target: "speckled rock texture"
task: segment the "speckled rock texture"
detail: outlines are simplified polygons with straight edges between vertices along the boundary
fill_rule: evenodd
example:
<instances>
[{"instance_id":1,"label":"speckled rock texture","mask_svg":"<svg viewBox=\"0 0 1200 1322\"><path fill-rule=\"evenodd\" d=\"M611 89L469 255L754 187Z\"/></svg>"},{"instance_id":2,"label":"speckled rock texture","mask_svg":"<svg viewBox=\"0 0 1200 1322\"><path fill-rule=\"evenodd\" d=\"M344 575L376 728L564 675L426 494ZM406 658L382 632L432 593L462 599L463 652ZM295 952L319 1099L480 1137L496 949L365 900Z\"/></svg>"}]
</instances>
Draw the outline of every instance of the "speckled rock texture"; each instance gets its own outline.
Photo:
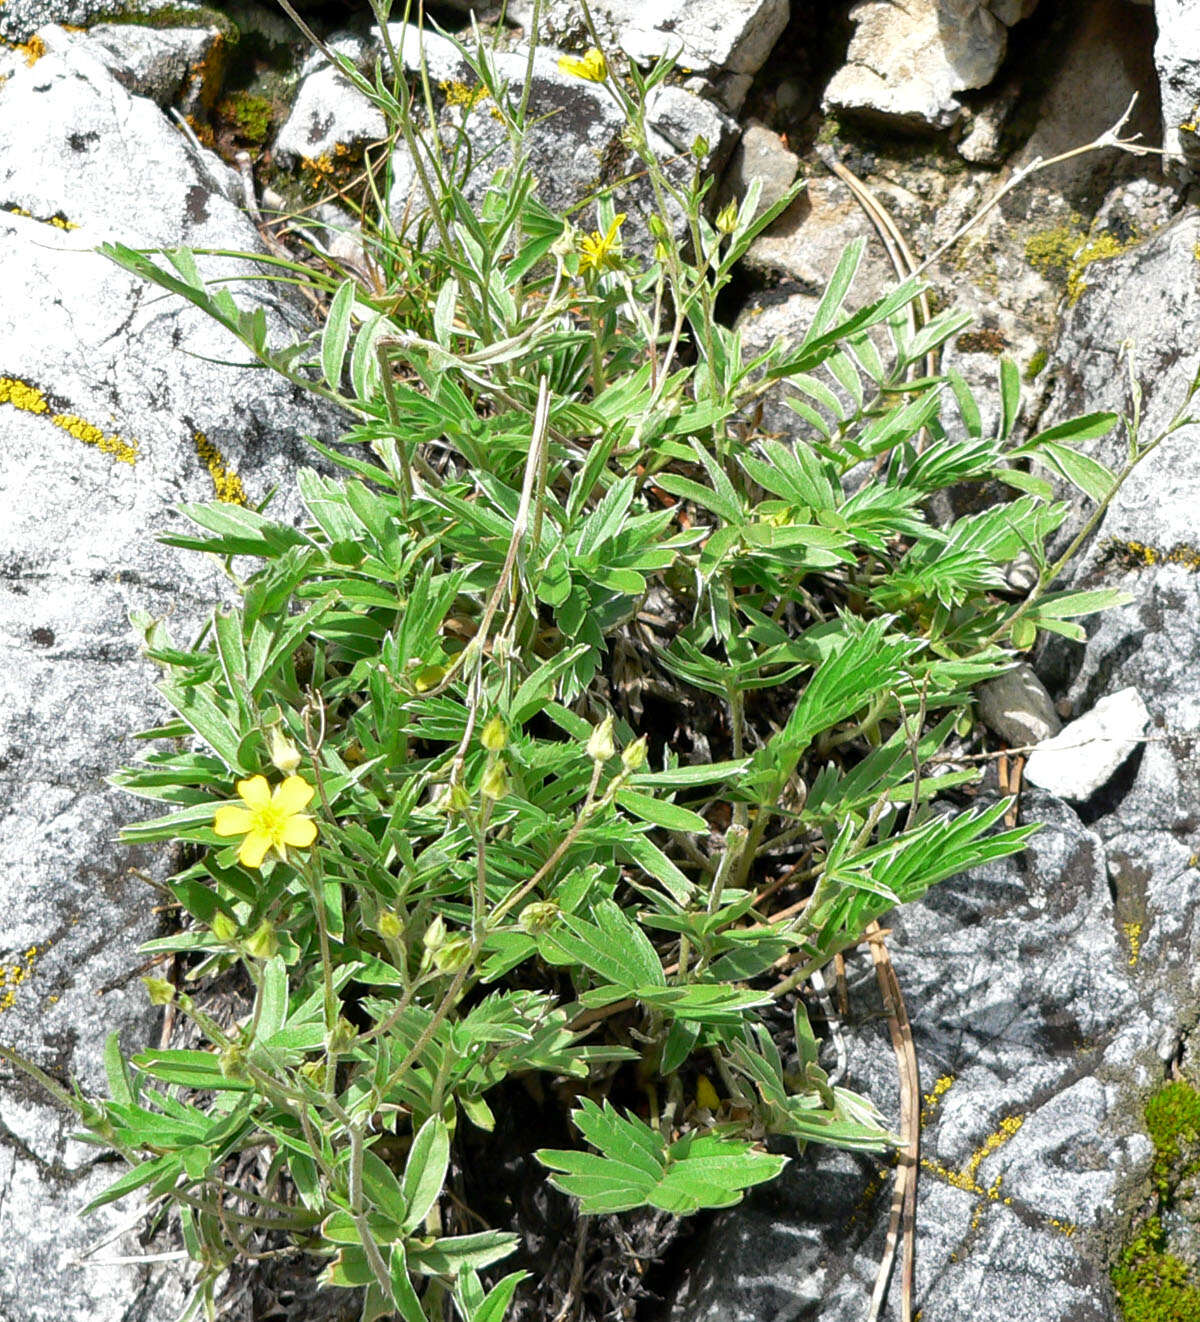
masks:
<instances>
[{"instance_id":1,"label":"speckled rock texture","mask_svg":"<svg viewBox=\"0 0 1200 1322\"><path fill-rule=\"evenodd\" d=\"M947 129L962 116L961 92L988 86L999 69L1007 47L1007 28L1033 10L1037 0L1015 0L1001 4L964 0L916 0L901 6L885 0L861 0L850 12L856 26L845 64L825 90L825 105L835 112L882 118L909 129Z\"/></svg>"},{"instance_id":2,"label":"speckled rock texture","mask_svg":"<svg viewBox=\"0 0 1200 1322\"><path fill-rule=\"evenodd\" d=\"M1191 0L1153 0L1158 36L1155 47L1155 62L1159 78L1162 108L1164 148L1176 158L1190 175L1195 175L1200 166L1200 22Z\"/></svg>"},{"instance_id":3,"label":"speckled rock texture","mask_svg":"<svg viewBox=\"0 0 1200 1322\"><path fill-rule=\"evenodd\" d=\"M139 749L131 735L166 717L126 617L132 608L167 617L185 640L222 590L219 569L201 557L161 547L154 537L181 522L175 504L224 494L259 501L276 482L287 491L307 433L333 439L337 421L277 382L213 361L245 358L239 346L197 311L186 311L93 251L107 239L140 246L189 244L255 250L259 236L238 209L239 180L208 152L196 153L150 100L129 95L85 37L46 27L41 33L48 52L30 66L19 51L0 54L0 283L0 632L6 660L0 672L0 949L0 1037L63 1081L76 1076L89 1088L101 1087L104 1036L117 1031L127 1050L158 1039L160 1021L139 983L139 944L156 933L152 892L133 869L161 870L166 859L116 844L117 829L145 808L106 786L104 777ZM93 1266L84 1249L131 1216L123 1204L82 1223L76 1213L121 1170L68 1138L75 1121L4 1068L0 1080L0 1314L4 1322L150 1322L176 1315L180 1266ZM309 331L301 310L265 294L273 330L280 338ZM95 1255L107 1260L148 1251L126 1237Z\"/></svg>"}]
</instances>

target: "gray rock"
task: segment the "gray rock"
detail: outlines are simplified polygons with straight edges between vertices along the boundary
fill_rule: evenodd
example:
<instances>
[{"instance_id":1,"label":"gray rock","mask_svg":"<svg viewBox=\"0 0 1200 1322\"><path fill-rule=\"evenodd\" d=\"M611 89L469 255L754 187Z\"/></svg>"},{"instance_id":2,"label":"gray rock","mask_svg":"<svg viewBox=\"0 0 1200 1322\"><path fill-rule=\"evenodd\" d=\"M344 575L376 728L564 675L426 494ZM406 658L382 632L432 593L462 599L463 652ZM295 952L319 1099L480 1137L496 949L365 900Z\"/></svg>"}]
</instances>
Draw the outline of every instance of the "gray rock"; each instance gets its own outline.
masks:
<instances>
[{"instance_id":1,"label":"gray rock","mask_svg":"<svg viewBox=\"0 0 1200 1322\"><path fill-rule=\"evenodd\" d=\"M1158 33L1154 55L1158 75L1162 110L1164 149L1193 174L1200 165L1200 30L1194 5L1188 0L1153 0Z\"/></svg>"},{"instance_id":2,"label":"gray rock","mask_svg":"<svg viewBox=\"0 0 1200 1322\"><path fill-rule=\"evenodd\" d=\"M987 86L998 71L1007 47L1007 23L1025 15L1026 5L988 5L969 0L918 0L900 7L884 0L860 0L850 12L856 25L845 63L826 88L824 103L828 110L845 114L881 118L896 126L912 129L946 129L955 123L963 110L957 93Z\"/></svg>"},{"instance_id":3,"label":"gray rock","mask_svg":"<svg viewBox=\"0 0 1200 1322\"><path fill-rule=\"evenodd\" d=\"M339 149L377 141L385 137L387 128L383 113L355 88L339 70L319 56L310 60L287 119L280 129L274 144L274 154L281 163L287 165L303 160L315 161L322 157L332 157ZM356 41L335 43L336 49L366 68L368 64L368 44Z\"/></svg>"},{"instance_id":4,"label":"gray rock","mask_svg":"<svg viewBox=\"0 0 1200 1322\"><path fill-rule=\"evenodd\" d=\"M621 139L625 117L602 86L560 70L561 52L539 47L534 58L529 110L534 121L525 139L530 165L541 184L540 196L553 209L569 210L604 186L632 173L638 178L615 191L618 207L630 215L622 236L626 249L647 251L652 245L643 217L653 203L651 189ZM716 172L727 158L737 133L736 123L717 106L677 87L662 89L649 108L649 146L663 159L666 171L678 184L686 184L696 166ZM480 201L494 173L512 160L507 130L489 114L486 97L442 106L441 130L450 144L461 130L469 137L475 159L487 161L487 167L472 174L464 189L471 200ZM427 207L407 147L400 143L393 156L393 216L399 225L404 214ZM472 89L476 78L450 43L424 37L431 82ZM528 52L519 49L494 55L494 63L500 80L519 86L527 74ZM419 55L415 30L395 23L389 29L406 65L412 67ZM699 135L707 146L698 162L691 152ZM587 226L586 213L576 223Z\"/></svg>"},{"instance_id":5,"label":"gray rock","mask_svg":"<svg viewBox=\"0 0 1200 1322\"><path fill-rule=\"evenodd\" d=\"M1153 1150L1140 1125L1136 1094L1160 1074L1154 1039L1177 1033L1187 1011L1177 1000L1167 1009L1160 992L1165 971L1131 963L1110 895L1103 844L1067 807L1033 790L1023 800L1029 818L1048 822L1025 855L946 882L891 917L888 945L908 1009L922 1082L922 1159L917 1216L916 1307L928 1322L956 1322L974 1316L1117 1322L1106 1265L1124 1191L1148 1171ZM891 1176L879 1159L857 1158L814 1146L775 1185L750 1194L743 1206L720 1217L699 1248L671 1317L674 1322L861 1322L867 1311L887 1228ZM865 1092L897 1122L896 1066L866 953L848 961L850 1086ZM1176 940L1169 959L1176 977L1191 953L1188 940Z\"/></svg>"},{"instance_id":6,"label":"gray rock","mask_svg":"<svg viewBox=\"0 0 1200 1322\"><path fill-rule=\"evenodd\" d=\"M1031 666L1023 662L998 678L980 686L975 694L980 716L986 725L1013 747L1036 744L1057 734L1062 727L1051 697Z\"/></svg>"},{"instance_id":7,"label":"gray rock","mask_svg":"<svg viewBox=\"0 0 1200 1322\"><path fill-rule=\"evenodd\" d=\"M752 76L761 68L788 22L789 0L658 0L649 6L637 0L598 0L590 8L603 41L626 51L636 61L648 63L662 55L672 55L683 69L712 77L722 72ZM553 0L542 8L543 38L569 44L590 44L575 0ZM527 25L533 12L527 0L509 6L509 15Z\"/></svg>"},{"instance_id":8,"label":"gray rock","mask_svg":"<svg viewBox=\"0 0 1200 1322\"><path fill-rule=\"evenodd\" d=\"M95 19L110 17L116 7L111 0L9 0L0 10L0 39L11 42L24 42L41 27L49 24L75 26L85 26ZM177 26L182 12L195 10L198 25L209 21L210 10L206 15L200 5L188 0L165 3L161 0L123 0L119 11L132 17L151 16L160 11L168 11Z\"/></svg>"},{"instance_id":9,"label":"gray rock","mask_svg":"<svg viewBox=\"0 0 1200 1322\"><path fill-rule=\"evenodd\" d=\"M1138 746L1150 723L1150 714L1136 688L1127 687L1102 699L1094 708L1062 729L1055 737L1046 740L1029 756L1025 769L1026 779L1061 798L1076 802L1085 802L1105 785Z\"/></svg>"},{"instance_id":10,"label":"gray rock","mask_svg":"<svg viewBox=\"0 0 1200 1322\"><path fill-rule=\"evenodd\" d=\"M182 99L185 109L191 109L205 91L202 68L222 36L215 27L152 28L134 24L100 24L88 29L88 37L99 55L120 83L135 95L148 97L164 108Z\"/></svg>"},{"instance_id":11,"label":"gray rock","mask_svg":"<svg viewBox=\"0 0 1200 1322\"><path fill-rule=\"evenodd\" d=\"M132 869L162 876L162 852L118 846L117 829L147 809L107 786L105 776L145 748L131 736L167 715L126 619L130 608L169 618L183 640L224 590L220 571L204 557L161 547L156 535L180 526L177 502L212 499L217 490L259 501L276 482L288 492L306 433L333 439L337 421L283 384L221 362L245 355L216 324L127 274L93 251L103 240L153 248L181 245L260 251L257 233L235 206L238 178L209 152L196 153L150 100L130 95L96 54L90 37L44 29L48 53L32 66L6 52L0 91L0 195L27 214L0 213L0 358L4 376L0 409L0 634L9 662L0 672L0 951L3 1040L62 1079L103 1091L103 1040L115 1030L128 1052L157 1041L162 1021L141 989L139 944L159 932L151 891ZM77 1211L122 1169L66 1140L78 1124L6 1068L0 1086L0 1316L18 1322L166 1322L179 1312L180 1264L75 1266L85 1248L132 1217L123 1203L81 1223ZM304 312L262 281L234 291L263 301L274 335L288 339L312 331ZM105 1249L99 1257L140 1256L148 1250L127 1239ZM231 260L199 258L207 275L238 273Z\"/></svg>"},{"instance_id":12,"label":"gray rock","mask_svg":"<svg viewBox=\"0 0 1200 1322\"><path fill-rule=\"evenodd\" d=\"M760 180L762 190L757 215L761 213L783 197L796 179L800 166L799 158L784 146L778 134L757 121L750 121L744 129L725 176L723 188L740 200L754 180Z\"/></svg>"}]
</instances>

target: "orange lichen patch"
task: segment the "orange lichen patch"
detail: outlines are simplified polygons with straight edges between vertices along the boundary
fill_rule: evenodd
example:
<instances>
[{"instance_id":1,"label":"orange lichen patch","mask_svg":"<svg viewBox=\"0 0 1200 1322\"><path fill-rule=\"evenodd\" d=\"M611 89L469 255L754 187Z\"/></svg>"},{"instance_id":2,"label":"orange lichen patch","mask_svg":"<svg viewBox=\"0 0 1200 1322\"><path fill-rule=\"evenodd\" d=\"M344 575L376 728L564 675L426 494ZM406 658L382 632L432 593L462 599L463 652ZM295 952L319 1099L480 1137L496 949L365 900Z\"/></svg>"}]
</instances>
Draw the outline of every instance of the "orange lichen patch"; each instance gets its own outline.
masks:
<instances>
[{"instance_id":1,"label":"orange lichen patch","mask_svg":"<svg viewBox=\"0 0 1200 1322\"><path fill-rule=\"evenodd\" d=\"M216 498L223 502L243 506L247 506L247 497L240 477L227 463L217 446L200 431L195 431L193 439L198 457L205 465L212 480Z\"/></svg>"},{"instance_id":2,"label":"orange lichen patch","mask_svg":"<svg viewBox=\"0 0 1200 1322\"><path fill-rule=\"evenodd\" d=\"M53 424L77 440L98 449L118 462L134 465L138 457L138 444L113 433L107 433L101 428L77 415L63 411L56 411L45 393L33 385L15 378L0 375L0 404L8 404L22 411L38 415L48 415Z\"/></svg>"}]
</instances>

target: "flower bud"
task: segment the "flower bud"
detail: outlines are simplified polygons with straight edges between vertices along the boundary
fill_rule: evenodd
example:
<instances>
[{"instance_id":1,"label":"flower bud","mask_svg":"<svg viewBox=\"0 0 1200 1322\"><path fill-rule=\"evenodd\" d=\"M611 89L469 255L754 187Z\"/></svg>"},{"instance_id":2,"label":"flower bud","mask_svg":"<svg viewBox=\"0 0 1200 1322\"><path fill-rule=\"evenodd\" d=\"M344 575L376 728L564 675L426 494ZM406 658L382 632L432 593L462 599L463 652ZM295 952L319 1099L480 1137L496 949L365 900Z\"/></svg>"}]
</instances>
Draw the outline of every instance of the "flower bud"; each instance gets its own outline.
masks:
<instances>
[{"instance_id":1,"label":"flower bud","mask_svg":"<svg viewBox=\"0 0 1200 1322\"><path fill-rule=\"evenodd\" d=\"M257 959L268 960L278 952L278 943L273 926L265 918L257 929L245 942L245 949L248 954Z\"/></svg>"},{"instance_id":2,"label":"flower bud","mask_svg":"<svg viewBox=\"0 0 1200 1322\"><path fill-rule=\"evenodd\" d=\"M237 922L223 911L219 911L214 914L211 924L211 929L215 937L223 943L230 943L236 938L239 928Z\"/></svg>"},{"instance_id":3,"label":"flower bud","mask_svg":"<svg viewBox=\"0 0 1200 1322\"><path fill-rule=\"evenodd\" d=\"M647 739L644 734L627 746L622 752L621 757L622 765L626 772L632 773L641 769L646 763L648 754Z\"/></svg>"},{"instance_id":4,"label":"flower bud","mask_svg":"<svg viewBox=\"0 0 1200 1322\"><path fill-rule=\"evenodd\" d=\"M176 994L176 989L173 984L166 980L152 977L142 979L152 1005L169 1005L174 1001Z\"/></svg>"},{"instance_id":5,"label":"flower bud","mask_svg":"<svg viewBox=\"0 0 1200 1322\"><path fill-rule=\"evenodd\" d=\"M492 716L483 728L481 735L481 741L485 749L490 752L498 752L503 750L509 740L505 723L498 714Z\"/></svg>"},{"instance_id":6,"label":"flower bud","mask_svg":"<svg viewBox=\"0 0 1200 1322\"><path fill-rule=\"evenodd\" d=\"M471 942L467 937L457 936L449 939L433 952L433 961L436 968L443 972L454 972L460 969L468 962L471 952Z\"/></svg>"},{"instance_id":7,"label":"flower bud","mask_svg":"<svg viewBox=\"0 0 1200 1322\"><path fill-rule=\"evenodd\" d=\"M346 1018L339 1016L331 1033L328 1040L328 1050L334 1054L344 1054L352 1046L358 1035L356 1029Z\"/></svg>"},{"instance_id":8,"label":"flower bud","mask_svg":"<svg viewBox=\"0 0 1200 1322\"><path fill-rule=\"evenodd\" d=\"M605 762L613 756L615 751L613 736L613 717L611 713L604 717L603 721L593 729L587 744L587 751L589 756L594 762L601 763Z\"/></svg>"},{"instance_id":9,"label":"flower bud","mask_svg":"<svg viewBox=\"0 0 1200 1322\"><path fill-rule=\"evenodd\" d=\"M279 771L286 775L294 775L301 763L301 753L294 743L287 737L279 725L273 725L270 729L270 760Z\"/></svg>"},{"instance_id":10,"label":"flower bud","mask_svg":"<svg viewBox=\"0 0 1200 1322\"><path fill-rule=\"evenodd\" d=\"M231 1044L221 1051L218 1060L220 1072L225 1079L238 1079L246 1077L245 1049L241 1045Z\"/></svg>"},{"instance_id":11,"label":"flower bud","mask_svg":"<svg viewBox=\"0 0 1200 1322\"><path fill-rule=\"evenodd\" d=\"M440 947L446 941L446 934L445 923L441 916L437 914L428 926L422 938L425 948L432 951Z\"/></svg>"},{"instance_id":12,"label":"flower bud","mask_svg":"<svg viewBox=\"0 0 1200 1322\"><path fill-rule=\"evenodd\" d=\"M665 242L669 239L670 235L668 228L660 216L656 214L651 214L647 221L647 226L652 236L657 240Z\"/></svg>"},{"instance_id":13,"label":"flower bud","mask_svg":"<svg viewBox=\"0 0 1200 1322\"><path fill-rule=\"evenodd\" d=\"M403 922L395 912L390 910L384 910L379 915L376 926L379 934L386 940L397 940L403 932Z\"/></svg>"},{"instance_id":14,"label":"flower bud","mask_svg":"<svg viewBox=\"0 0 1200 1322\"><path fill-rule=\"evenodd\" d=\"M708 156L710 149L710 145L708 141L702 134L698 134L694 140L691 148L691 152L694 158L699 161L703 160Z\"/></svg>"},{"instance_id":15,"label":"flower bud","mask_svg":"<svg viewBox=\"0 0 1200 1322\"><path fill-rule=\"evenodd\" d=\"M731 199L718 213L715 220L716 228L724 234L732 234L736 228L739 211L736 201Z\"/></svg>"},{"instance_id":16,"label":"flower bud","mask_svg":"<svg viewBox=\"0 0 1200 1322\"><path fill-rule=\"evenodd\" d=\"M518 917L518 924L528 935L535 935L546 931L556 923L561 912L558 904L551 901L534 901L525 906Z\"/></svg>"},{"instance_id":17,"label":"flower bud","mask_svg":"<svg viewBox=\"0 0 1200 1322\"><path fill-rule=\"evenodd\" d=\"M510 787L506 764L500 759L485 769L480 785L480 791L487 798L494 800L499 800L508 794Z\"/></svg>"},{"instance_id":18,"label":"flower bud","mask_svg":"<svg viewBox=\"0 0 1200 1322\"><path fill-rule=\"evenodd\" d=\"M715 1112L720 1107L720 1099L710 1079L705 1075L700 1075L697 1080L696 1087L696 1102L699 1107Z\"/></svg>"}]
</instances>

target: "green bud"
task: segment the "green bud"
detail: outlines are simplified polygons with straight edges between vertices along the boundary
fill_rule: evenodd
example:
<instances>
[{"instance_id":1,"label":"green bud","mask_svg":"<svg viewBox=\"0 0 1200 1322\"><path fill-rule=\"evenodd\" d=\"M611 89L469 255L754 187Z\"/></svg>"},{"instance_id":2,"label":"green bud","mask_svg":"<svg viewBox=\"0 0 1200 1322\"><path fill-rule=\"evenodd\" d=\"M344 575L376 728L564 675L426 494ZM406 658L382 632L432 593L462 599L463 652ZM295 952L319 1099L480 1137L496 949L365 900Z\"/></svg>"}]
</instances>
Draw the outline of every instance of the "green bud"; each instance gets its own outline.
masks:
<instances>
[{"instance_id":1,"label":"green bud","mask_svg":"<svg viewBox=\"0 0 1200 1322\"><path fill-rule=\"evenodd\" d=\"M644 734L631 743L622 751L621 758L622 764L625 771L632 773L641 769L646 763L648 754L647 739Z\"/></svg>"},{"instance_id":2,"label":"green bud","mask_svg":"<svg viewBox=\"0 0 1200 1322\"><path fill-rule=\"evenodd\" d=\"M166 980L152 977L142 979L152 1005L169 1005L176 999L176 989L173 984Z\"/></svg>"},{"instance_id":3,"label":"green bud","mask_svg":"<svg viewBox=\"0 0 1200 1322\"><path fill-rule=\"evenodd\" d=\"M278 941L273 926L265 919L245 943L245 949L248 954L257 959L268 960L278 952Z\"/></svg>"},{"instance_id":4,"label":"green bud","mask_svg":"<svg viewBox=\"0 0 1200 1322\"><path fill-rule=\"evenodd\" d=\"M211 930L218 940L225 943L233 942L239 930L237 922L222 911L218 911L212 919Z\"/></svg>"},{"instance_id":5,"label":"green bud","mask_svg":"<svg viewBox=\"0 0 1200 1322\"><path fill-rule=\"evenodd\" d=\"M437 915L428 926L422 938L424 947L432 952L437 949L446 941L446 933L445 924L441 915Z\"/></svg>"},{"instance_id":6,"label":"green bud","mask_svg":"<svg viewBox=\"0 0 1200 1322\"><path fill-rule=\"evenodd\" d=\"M379 914L377 922L377 932L387 940L397 940L402 934L404 925L399 916L391 910L385 910Z\"/></svg>"},{"instance_id":7,"label":"green bud","mask_svg":"<svg viewBox=\"0 0 1200 1322\"><path fill-rule=\"evenodd\" d=\"M471 953L471 942L467 937L457 936L449 939L433 953L433 961L436 968L443 972L454 972L462 968L469 960Z\"/></svg>"},{"instance_id":8,"label":"green bud","mask_svg":"<svg viewBox=\"0 0 1200 1322\"><path fill-rule=\"evenodd\" d=\"M508 741L507 727L501 717L497 714L492 716L483 728L481 735L481 742L486 750L492 752L498 752L504 749Z\"/></svg>"},{"instance_id":9,"label":"green bud","mask_svg":"<svg viewBox=\"0 0 1200 1322\"><path fill-rule=\"evenodd\" d=\"M561 912L558 904L550 901L534 901L524 907L517 920L520 927L530 936L549 930L558 920Z\"/></svg>"},{"instance_id":10,"label":"green bud","mask_svg":"<svg viewBox=\"0 0 1200 1322\"><path fill-rule=\"evenodd\" d=\"M294 775L301 763L301 754L297 747L284 733L280 726L275 725L270 728L270 760L278 770L286 775Z\"/></svg>"},{"instance_id":11,"label":"green bud","mask_svg":"<svg viewBox=\"0 0 1200 1322\"><path fill-rule=\"evenodd\" d=\"M725 234L732 234L736 228L739 212L737 201L731 200L717 214L715 223L718 230Z\"/></svg>"},{"instance_id":12,"label":"green bud","mask_svg":"<svg viewBox=\"0 0 1200 1322\"><path fill-rule=\"evenodd\" d=\"M343 1054L352 1046L358 1035L353 1025L343 1017L339 1016L328 1042L328 1050L334 1054Z\"/></svg>"},{"instance_id":13,"label":"green bud","mask_svg":"<svg viewBox=\"0 0 1200 1322\"><path fill-rule=\"evenodd\" d=\"M613 734L614 719L611 713L606 715L601 723L593 729L587 744L587 751L590 758L596 763L604 763L614 755L615 749Z\"/></svg>"},{"instance_id":14,"label":"green bud","mask_svg":"<svg viewBox=\"0 0 1200 1322\"><path fill-rule=\"evenodd\" d=\"M709 155L710 145L708 141L702 134L698 134L694 140L691 149L691 153L696 160L701 161L705 159Z\"/></svg>"},{"instance_id":15,"label":"green bud","mask_svg":"<svg viewBox=\"0 0 1200 1322\"><path fill-rule=\"evenodd\" d=\"M510 787L506 764L499 759L485 770L480 785L481 793L487 798L494 800L499 800L508 794Z\"/></svg>"},{"instance_id":16,"label":"green bud","mask_svg":"<svg viewBox=\"0 0 1200 1322\"><path fill-rule=\"evenodd\" d=\"M220 1071L223 1077L230 1079L238 1079L246 1077L245 1049L240 1045L232 1044L221 1051L218 1059Z\"/></svg>"},{"instance_id":17,"label":"green bud","mask_svg":"<svg viewBox=\"0 0 1200 1322\"><path fill-rule=\"evenodd\" d=\"M670 234L668 229L665 223L659 215L655 214L651 214L648 219L647 226L652 236L657 240L664 242L668 241Z\"/></svg>"}]
</instances>

